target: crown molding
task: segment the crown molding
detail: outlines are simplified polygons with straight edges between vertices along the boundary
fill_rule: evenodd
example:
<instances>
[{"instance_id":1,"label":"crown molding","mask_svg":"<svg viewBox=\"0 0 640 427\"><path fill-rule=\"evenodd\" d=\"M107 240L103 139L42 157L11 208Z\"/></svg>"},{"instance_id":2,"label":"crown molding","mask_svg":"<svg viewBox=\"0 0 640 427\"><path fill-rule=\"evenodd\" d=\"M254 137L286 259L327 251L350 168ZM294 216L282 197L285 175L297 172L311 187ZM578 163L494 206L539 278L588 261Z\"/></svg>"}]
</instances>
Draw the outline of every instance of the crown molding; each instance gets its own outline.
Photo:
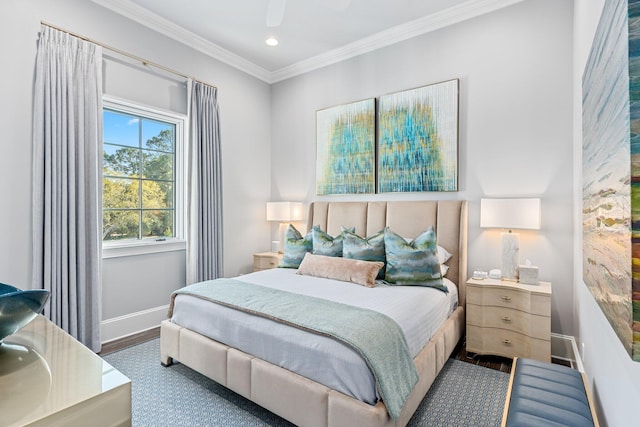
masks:
<instances>
[{"instance_id":1,"label":"crown molding","mask_svg":"<svg viewBox=\"0 0 640 427\"><path fill-rule=\"evenodd\" d=\"M240 70L250 75L271 84L271 73L265 69L228 50L223 48L184 28L128 0L91 0L95 3L112 11L188 46L224 63Z\"/></svg>"},{"instance_id":2,"label":"crown molding","mask_svg":"<svg viewBox=\"0 0 640 427\"><path fill-rule=\"evenodd\" d=\"M188 46L270 84L284 80L369 52L485 14L524 1L522 0L471 0L432 15L426 16L375 34L344 46L271 72L238 55L231 52L128 0L91 0L102 6Z\"/></svg>"},{"instance_id":3,"label":"crown molding","mask_svg":"<svg viewBox=\"0 0 640 427\"><path fill-rule=\"evenodd\" d=\"M444 10L438 13L420 18L375 34L326 53L307 59L275 71L271 73L271 84L280 81L317 69L346 60L353 57L369 52L403 41L491 12L518 3L524 0L472 0Z\"/></svg>"}]
</instances>

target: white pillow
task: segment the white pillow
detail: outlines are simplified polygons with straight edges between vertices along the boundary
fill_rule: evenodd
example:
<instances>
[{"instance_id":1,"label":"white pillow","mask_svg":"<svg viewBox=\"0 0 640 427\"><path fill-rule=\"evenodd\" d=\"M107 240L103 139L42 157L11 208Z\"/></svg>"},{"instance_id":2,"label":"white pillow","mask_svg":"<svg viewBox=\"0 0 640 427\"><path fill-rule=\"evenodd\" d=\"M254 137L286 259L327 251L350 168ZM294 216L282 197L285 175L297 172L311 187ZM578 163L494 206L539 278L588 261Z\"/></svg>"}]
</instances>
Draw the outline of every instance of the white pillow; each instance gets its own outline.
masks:
<instances>
[{"instance_id":1,"label":"white pillow","mask_svg":"<svg viewBox=\"0 0 640 427\"><path fill-rule=\"evenodd\" d=\"M437 255L439 263L442 264L446 263L452 256L447 250L442 247L438 245L437 248Z\"/></svg>"},{"instance_id":2,"label":"white pillow","mask_svg":"<svg viewBox=\"0 0 640 427\"><path fill-rule=\"evenodd\" d=\"M441 274L444 277L448 271L449 268L450 267L444 264L440 264Z\"/></svg>"}]
</instances>

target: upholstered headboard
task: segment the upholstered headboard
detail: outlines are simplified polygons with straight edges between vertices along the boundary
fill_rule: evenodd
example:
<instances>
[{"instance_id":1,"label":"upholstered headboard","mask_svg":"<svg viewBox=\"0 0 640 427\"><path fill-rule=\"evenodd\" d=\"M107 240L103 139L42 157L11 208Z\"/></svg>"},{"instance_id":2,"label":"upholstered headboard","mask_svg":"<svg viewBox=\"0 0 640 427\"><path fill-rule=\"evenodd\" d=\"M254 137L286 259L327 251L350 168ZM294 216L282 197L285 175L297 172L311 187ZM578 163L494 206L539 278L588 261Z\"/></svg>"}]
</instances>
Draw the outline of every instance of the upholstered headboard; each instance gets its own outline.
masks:
<instances>
[{"instance_id":1,"label":"upholstered headboard","mask_svg":"<svg viewBox=\"0 0 640 427\"><path fill-rule=\"evenodd\" d=\"M467 201L391 201L389 202L314 202L310 204L307 225L309 229L314 225L318 225L332 235L339 235L341 226L354 227L357 234L364 236L372 235L385 227L389 227L398 234L406 238L413 239L433 224L439 244L454 256L446 263L449 267L447 277L459 286L459 301L462 306L465 301L465 283L467 279Z\"/></svg>"}]
</instances>

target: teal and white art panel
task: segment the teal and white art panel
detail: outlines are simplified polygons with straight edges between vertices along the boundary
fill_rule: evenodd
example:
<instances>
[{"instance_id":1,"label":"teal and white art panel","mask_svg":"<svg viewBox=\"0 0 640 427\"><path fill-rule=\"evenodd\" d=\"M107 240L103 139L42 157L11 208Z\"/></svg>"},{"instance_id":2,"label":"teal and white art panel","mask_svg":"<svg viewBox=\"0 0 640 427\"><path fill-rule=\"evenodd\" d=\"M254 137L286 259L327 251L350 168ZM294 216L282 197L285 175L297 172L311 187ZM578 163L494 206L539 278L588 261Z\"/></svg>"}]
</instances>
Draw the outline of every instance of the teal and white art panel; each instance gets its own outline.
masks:
<instances>
[{"instance_id":1,"label":"teal and white art panel","mask_svg":"<svg viewBox=\"0 0 640 427\"><path fill-rule=\"evenodd\" d=\"M380 97L378 117L378 192L458 191L458 78L440 83Z\"/></svg>"},{"instance_id":2,"label":"teal and white art panel","mask_svg":"<svg viewBox=\"0 0 640 427\"><path fill-rule=\"evenodd\" d=\"M318 195L370 193L374 193L375 189L375 98L365 100L320 110L316 114L317 144L316 191Z\"/></svg>"},{"instance_id":3,"label":"teal and white art panel","mask_svg":"<svg viewBox=\"0 0 640 427\"><path fill-rule=\"evenodd\" d=\"M640 79L639 57L640 11L638 0L606 0L583 77L583 172L583 277L585 283L626 350L635 361L640 361L640 147L638 140L640 110L638 86Z\"/></svg>"}]
</instances>

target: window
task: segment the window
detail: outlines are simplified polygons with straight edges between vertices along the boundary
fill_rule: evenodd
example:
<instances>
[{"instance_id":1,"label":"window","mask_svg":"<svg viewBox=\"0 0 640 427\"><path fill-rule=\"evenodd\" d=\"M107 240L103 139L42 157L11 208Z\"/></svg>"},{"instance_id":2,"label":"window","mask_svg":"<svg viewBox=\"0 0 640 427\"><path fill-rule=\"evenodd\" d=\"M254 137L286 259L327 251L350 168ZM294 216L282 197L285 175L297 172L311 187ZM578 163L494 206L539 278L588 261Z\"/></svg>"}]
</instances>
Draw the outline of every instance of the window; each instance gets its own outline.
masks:
<instances>
[{"instance_id":1,"label":"window","mask_svg":"<svg viewBox=\"0 0 640 427\"><path fill-rule=\"evenodd\" d=\"M161 242L182 236L180 219L182 215L181 166L184 118L174 115L118 101L104 99L103 115L103 243L131 244Z\"/></svg>"}]
</instances>

